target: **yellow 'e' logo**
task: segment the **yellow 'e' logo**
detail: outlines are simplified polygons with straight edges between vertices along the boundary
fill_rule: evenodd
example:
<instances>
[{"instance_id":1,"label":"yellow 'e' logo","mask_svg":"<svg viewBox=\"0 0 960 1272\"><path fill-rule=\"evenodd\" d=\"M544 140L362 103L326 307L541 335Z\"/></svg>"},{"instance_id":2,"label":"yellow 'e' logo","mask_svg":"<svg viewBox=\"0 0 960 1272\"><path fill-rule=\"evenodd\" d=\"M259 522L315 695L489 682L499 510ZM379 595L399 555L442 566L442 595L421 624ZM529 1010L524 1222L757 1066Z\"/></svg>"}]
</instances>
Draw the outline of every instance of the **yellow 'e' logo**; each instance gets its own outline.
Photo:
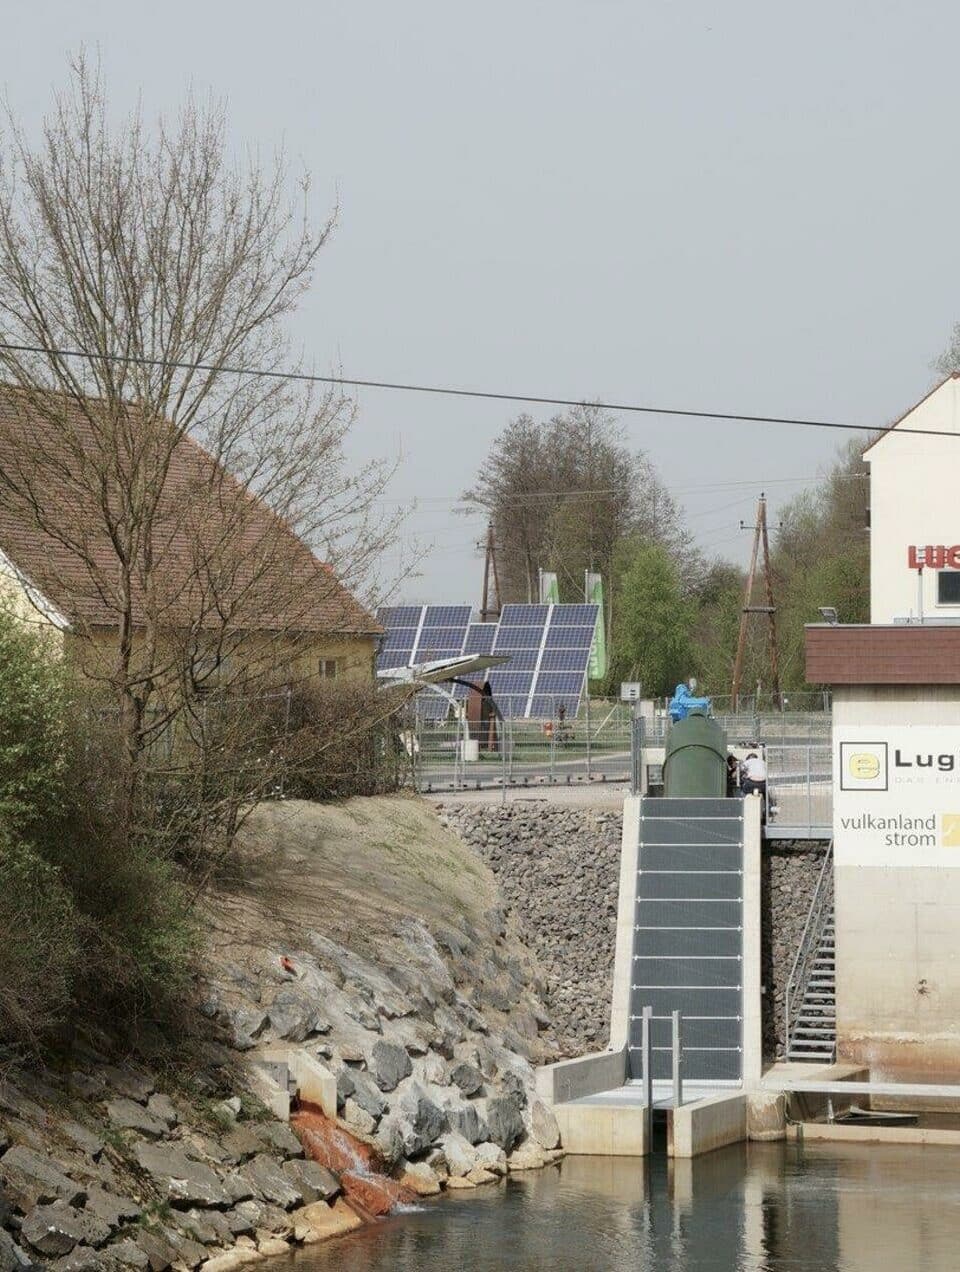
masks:
<instances>
[{"instance_id":1,"label":"yellow 'e' logo","mask_svg":"<svg viewBox=\"0 0 960 1272\"><path fill-rule=\"evenodd\" d=\"M880 773L880 759L876 754L868 752L861 752L851 755L849 762L849 768L851 777L857 780L869 780L876 779Z\"/></svg>"}]
</instances>

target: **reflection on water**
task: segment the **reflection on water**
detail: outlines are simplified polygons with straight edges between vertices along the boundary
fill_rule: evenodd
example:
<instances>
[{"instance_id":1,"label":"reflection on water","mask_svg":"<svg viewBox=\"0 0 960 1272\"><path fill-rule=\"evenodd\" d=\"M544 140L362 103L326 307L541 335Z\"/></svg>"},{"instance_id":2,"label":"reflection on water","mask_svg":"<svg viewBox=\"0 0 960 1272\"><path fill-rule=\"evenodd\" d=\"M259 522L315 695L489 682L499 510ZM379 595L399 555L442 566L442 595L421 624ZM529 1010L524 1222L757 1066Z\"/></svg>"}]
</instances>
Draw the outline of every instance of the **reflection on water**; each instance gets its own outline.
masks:
<instances>
[{"instance_id":1,"label":"reflection on water","mask_svg":"<svg viewBox=\"0 0 960 1272\"><path fill-rule=\"evenodd\" d=\"M445 1198L296 1256L296 1272L441 1269L510 1270L514 1272L621 1269L643 1272L874 1272L890 1268L936 1271L960 1269L960 1150L867 1145L764 1145L738 1145L689 1162L669 1162L660 1156L645 1160L571 1157L554 1169L513 1177L498 1186Z\"/></svg>"}]
</instances>

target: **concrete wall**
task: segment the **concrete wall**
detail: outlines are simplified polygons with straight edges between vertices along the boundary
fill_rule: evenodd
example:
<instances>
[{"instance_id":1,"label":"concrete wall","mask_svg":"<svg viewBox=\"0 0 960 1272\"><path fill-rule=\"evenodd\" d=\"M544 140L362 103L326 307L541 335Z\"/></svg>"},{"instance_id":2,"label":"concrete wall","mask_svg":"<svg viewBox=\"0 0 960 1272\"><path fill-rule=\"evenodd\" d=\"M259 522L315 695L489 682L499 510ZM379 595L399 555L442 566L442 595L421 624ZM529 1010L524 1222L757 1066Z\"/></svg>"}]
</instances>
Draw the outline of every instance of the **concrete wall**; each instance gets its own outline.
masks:
<instances>
[{"instance_id":1,"label":"concrete wall","mask_svg":"<svg viewBox=\"0 0 960 1272\"><path fill-rule=\"evenodd\" d=\"M958 933L960 929L960 868L924 865L924 849L916 849L914 865L859 865L842 829L835 825L835 864L838 1059L869 1065L873 1079L954 1080L960 1067L960 976L958 972ZM960 749L960 686L918 688L885 686L869 688L837 687L834 699L834 728L956 725L956 743Z\"/></svg>"},{"instance_id":2,"label":"concrete wall","mask_svg":"<svg viewBox=\"0 0 960 1272\"><path fill-rule=\"evenodd\" d=\"M899 425L866 453L871 471L871 623L885 623L917 613L917 573L908 567L907 552L909 545L952 545L960 543L960 515L957 508L956 487L957 440L951 436L911 436L903 430L924 428L960 434L960 380L951 378L912 410ZM928 617L960 617L960 606L939 607L936 601L936 571L926 570L923 577L924 611Z\"/></svg>"}]
</instances>

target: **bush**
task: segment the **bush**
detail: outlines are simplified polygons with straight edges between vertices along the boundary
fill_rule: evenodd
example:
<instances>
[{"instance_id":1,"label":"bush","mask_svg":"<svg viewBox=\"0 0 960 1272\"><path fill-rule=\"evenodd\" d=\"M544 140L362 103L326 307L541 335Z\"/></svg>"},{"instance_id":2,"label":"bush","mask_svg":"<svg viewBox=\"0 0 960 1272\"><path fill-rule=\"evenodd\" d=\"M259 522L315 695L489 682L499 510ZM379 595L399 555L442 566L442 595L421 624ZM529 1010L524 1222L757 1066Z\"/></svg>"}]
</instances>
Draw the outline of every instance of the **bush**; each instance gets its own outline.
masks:
<instances>
[{"instance_id":1,"label":"bush","mask_svg":"<svg viewBox=\"0 0 960 1272\"><path fill-rule=\"evenodd\" d=\"M32 1047L61 1024L70 1008L78 963L82 956L82 924L67 888L63 885L56 870L27 845L0 832L0 996L0 1041Z\"/></svg>"},{"instance_id":2,"label":"bush","mask_svg":"<svg viewBox=\"0 0 960 1272\"><path fill-rule=\"evenodd\" d=\"M128 834L108 775L118 769L111 761L112 731L80 702L69 675L48 644L24 632L12 618L0 612L0 1046L34 1047L66 1022L104 1021L122 1029L175 1007L185 989L196 936L187 893L174 865L155 853L148 838Z\"/></svg>"}]
</instances>

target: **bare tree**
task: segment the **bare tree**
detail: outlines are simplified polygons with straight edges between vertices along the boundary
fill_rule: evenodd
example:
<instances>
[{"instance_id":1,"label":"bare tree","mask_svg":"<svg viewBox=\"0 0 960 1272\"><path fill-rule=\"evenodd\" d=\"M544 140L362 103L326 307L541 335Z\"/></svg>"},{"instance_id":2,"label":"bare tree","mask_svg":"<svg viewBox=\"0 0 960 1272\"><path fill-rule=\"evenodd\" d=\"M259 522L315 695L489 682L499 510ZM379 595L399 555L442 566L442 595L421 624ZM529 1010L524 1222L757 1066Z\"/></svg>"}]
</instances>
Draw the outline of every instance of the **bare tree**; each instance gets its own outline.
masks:
<instances>
[{"instance_id":1,"label":"bare tree","mask_svg":"<svg viewBox=\"0 0 960 1272\"><path fill-rule=\"evenodd\" d=\"M176 719L201 723L200 690L215 681L220 691L269 682L279 666L291 667L324 624L331 631L363 630L371 621L347 589L364 591L395 526L378 515L375 501L389 474L378 462L352 474L342 446L353 419L353 404L334 387L324 393L286 374L295 363L286 330L334 224L311 225L306 179L292 198L286 162L230 162L222 109L188 100L178 120L147 129L138 114L117 132L110 128L100 73L76 62L69 91L58 98L36 146L14 118L8 118L0 168L0 372L9 386L0 392L0 537L34 532L31 580L46 594L72 597L70 621L94 646L104 627L115 634L109 659L83 659L84 671L117 706L128 800L133 802L150 742Z\"/></svg>"},{"instance_id":2,"label":"bare tree","mask_svg":"<svg viewBox=\"0 0 960 1272\"><path fill-rule=\"evenodd\" d=\"M584 569L596 569L611 576L617 551L629 539L646 540L669 547L686 565L695 558L676 503L644 454L629 448L614 417L595 407L583 404L539 424L526 414L510 422L494 443L478 481L464 496L465 502L485 508L494 524L506 600L535 601L539 567L557 571L563 597L574 601L582 595Z\"/></svg>"}]
</instances>

